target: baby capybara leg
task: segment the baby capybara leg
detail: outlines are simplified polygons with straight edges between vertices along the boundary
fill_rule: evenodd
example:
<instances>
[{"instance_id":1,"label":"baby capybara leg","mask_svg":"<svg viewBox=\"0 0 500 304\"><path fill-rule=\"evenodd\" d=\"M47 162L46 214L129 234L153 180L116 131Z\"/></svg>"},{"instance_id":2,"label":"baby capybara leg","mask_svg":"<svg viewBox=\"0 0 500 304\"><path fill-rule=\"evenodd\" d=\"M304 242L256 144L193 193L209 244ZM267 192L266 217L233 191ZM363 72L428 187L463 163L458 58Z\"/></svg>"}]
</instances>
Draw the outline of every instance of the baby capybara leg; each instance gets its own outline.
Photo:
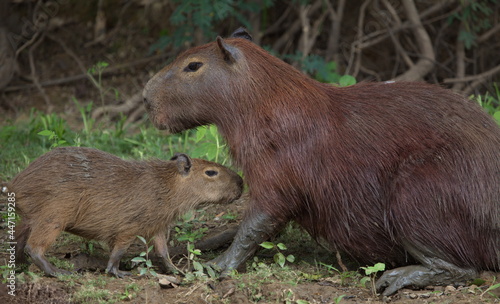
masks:
<instances>
[{"instance_id":1,"label":"baby capybara leg","mask_svg":"<svg viewBox=\"0 0 500 304\"><path fill-rule=\"evenodd\" d=\"M71 274L71 272L66 270L60 269L57 268L48 261L45 256L45 253L52 243L54 243L57 238L61 232L60 225L56 224L50 224L49 226L42 229L37 226L33 226L25 248L25 250L31 258L33 262L37 266L48 275L52 276L56 276L62 274Z\"/></svg>"},{"instance_id":2,"label":"baby capybara leg","mask_svg":"<svg viewBox=\"0 0 500 304\"><path fill-rule=\"evenodd\" d=\"M106 271L106 273L114 275L119 278L123 278L125 276L131 275L131 273L126 271L123 271L119 270L119 264L122 256L123 256L130 245L132 241L126 240L128 241L122 242L116 242L113 247L107 266Z\"/></svg>"},{"instance_id":3,"label":"baby capybara leg","mask_svg":"<svg viewBox=\"0 0 500 304\"><path fill-rule=\"evenodd\" d=\"M262 211L256 210L252 210L244 219L240 225L233 241L229 248L221 255L208 263L212 265L221 272L222 277L229 275L232 270L236 270L248 260L255 252L259 246L259 244L267 240L278 232L279 232L283 225L270 215Z\"/></svg>"},{"instance_id":4,"label":"baby capybara leg","mask_svg":"<svg viewBox=\"0 0 500 304\"><path fill-rule=\"evenodd\" d=\"M163 263L167 270L173 273L177 273L180 271L173 264L170 258L168 250L167 242L168 236L165 235L165 233L161 232L154 237L154 241L155 249L157 255L162 258Z\"/></svg>"},{"instance_id":5,"label":"baby capybara leg","mask_svg":"<svg viewBox=\"0 0 500 304\"><path fill-rule=\"evenodd\" d=\"M376 283L376 287L377 291L383 291L381 295L388 296L394 294L401 288L408 287L419 289L431 285L444 285L464 283L468 280L472 279L478 274L476 270L469 268L461 268L442 259L433 254L431 250L427 249L423 246L416 246L404 241L404 248L416 259L423 265L412 265L393 269L385 272Z\"/></svg>"}]
</instances>

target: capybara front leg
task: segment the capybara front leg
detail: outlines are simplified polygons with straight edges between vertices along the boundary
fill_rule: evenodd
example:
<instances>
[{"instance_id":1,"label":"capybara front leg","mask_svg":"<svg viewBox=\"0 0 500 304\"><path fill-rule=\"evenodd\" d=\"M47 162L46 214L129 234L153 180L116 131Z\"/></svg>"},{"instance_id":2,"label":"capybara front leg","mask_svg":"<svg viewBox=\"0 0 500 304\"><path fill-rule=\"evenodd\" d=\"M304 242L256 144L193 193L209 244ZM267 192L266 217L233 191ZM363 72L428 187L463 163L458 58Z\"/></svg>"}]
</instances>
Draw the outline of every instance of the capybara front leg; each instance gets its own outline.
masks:
<instances>
[{"instance_id":1,"label":"capybara front leg","mask_svg":"<svg viewBox=\"0 0 500 304\"><path fill-rule=\"evenodd\" d=\"M431 285L445 285L463 283L477 276L477 271L470 268L461 268L442 259L437 257L429 257L433 253L428 249L422 248L418 250L416 246L405 244L405 247L412 256L422 263L422 265L412 265L393 269L385 272L376 283L376 288L378 292L383 291L381 295L388 296L394 294L401 288L408 287L415 289L419 289Z\"/></svg>"},{"instance_id":2,"label":"capybara front leg","mask_svg":"<svg viewBox=\"0 0 500 304\"><path fill-rule=\"evenodd\" d=\"M130 272L124 271L119 270L119 265L121 258L129 247L130 243L125 243L127 244L115 244L110 256L107 266L106 271L106 273L114 275L119 278L123 278L123 277L131 274Z\"/></svg>"},{"instance_id":3,"label":"capybara front leg","mask_svg":"<svg viewBox=\"0 0 500 304\"><path fill-rule=\"evenodd\" d=\"M278 232L282 225L282 223L277 222L277 220L266 213L253 211L248 214L241 223L234 239L228 250L215 259L208 263L212 265L217 269L221 271L221 277L227 276L233 269L237 269L251 257L257 249L259 244L267 240Z\"/></svg>"},{"instance_id":4,"label":"capybara front leg","mask_svg":"<svg viewBox=\"0 0 500 304\"><path fill-rule=\"evenodd\" d=\"M161 233L157 234L154 238L154 242L156 253L159 257L161 257L164 265L167 269L169 271L175 274L179 272L183 273L178 268L174 266L170 258L168 250L167 241L169 238L169 232L168 232L166 237L165 233Z\"/></svg>"}]
</instances>

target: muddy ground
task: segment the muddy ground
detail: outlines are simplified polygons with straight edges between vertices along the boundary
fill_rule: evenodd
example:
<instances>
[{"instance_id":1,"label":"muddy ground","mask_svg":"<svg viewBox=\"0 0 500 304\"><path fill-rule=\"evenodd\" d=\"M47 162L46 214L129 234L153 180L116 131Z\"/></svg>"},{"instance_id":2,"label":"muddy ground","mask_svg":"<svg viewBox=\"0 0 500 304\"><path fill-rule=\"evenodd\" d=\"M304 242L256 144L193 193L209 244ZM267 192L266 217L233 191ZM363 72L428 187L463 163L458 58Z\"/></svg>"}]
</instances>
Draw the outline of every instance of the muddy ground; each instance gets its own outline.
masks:
<instances>
[{"instance_id":1,"label":"muddy ground","mask_svg":"<svg viewBox=\"0 0 500 304\"><path fill-rule=\"evenodd\" d=\"M298 228L292 226L274 242L284 242L288 247L285 253L295 255L295 261L282 268L274 263L271 252L262 249L257 256L258 261L253 260L247 263L247 271L224 280L201 278L189 282L183 281L168 288L161 288L156 278L136 275L122 279L110 277L104 271L109 252L105 246L95 243L90 251L88 242L64 234L47 254L74 270L76 274L68 277L50 278L43 275L34 265L24 268L24 273L17 277L15 297L7 295L6 283L0 286L0 303L307 303L383 303L500 303L500 288L493 291L494 295L485 292L500 274L486 273L482 275L483 282L480 286L469 283L465 286L430 286L424 290L413 290L403 289L393 296L384 299L374 295L371 290L361 283L363 277L356 266L350 269L356 272L339 273L320 263L341 269L334 254L324 249ZM84 77L72 82L71 76L84 74L73 54L86 69L100 61L107 61L112 68L124 63L125 67L104 74L102 87L113 88L121 93L117 99L112 92L105 97L106 104L118 105L139 91L148 79L165 64L169 57L160 57L135 64L128 63L147 57L149 46L157 40L154 32L146 35L139 29L129 27L126 22L109 37L113 43L92 43L94 26L92 22L79 22L61 13L54 29L50 30L51 38L47 37L33 51L37 76L41 82L57 79L61 84L44 86L42 91L31 86L30 78L29 59L25 51L19 58L19 72L9 87L12 89L0 95L0 115L3 119L2 124L12 121L27 119L30 108L56 112L68 120L70 126L81 126L82 122L73 98L85 105L91 101L100 106L101 95L94 85ZM204 219L197 221L197 228L208 228L207 234L214 234L237 225L246 206L241 202L227 209L209 208L199 213ZM129 251L123 261L124 268L133 266L128 261L144 250L138 242ZM224 251L224 246L216 250L204 252L199 258L201 262L209 260ZM183 254L179 254L173 258L180 267L185 266L186 259ZM0 265L5 265L9 259L6 250L1 250ZM0 230L3 246L7 236L5 226L1 225ZM219 219L221 213L238 215L233 219ZM181 249L186 244L173 243Z\"/></svg>"}]
</instances>

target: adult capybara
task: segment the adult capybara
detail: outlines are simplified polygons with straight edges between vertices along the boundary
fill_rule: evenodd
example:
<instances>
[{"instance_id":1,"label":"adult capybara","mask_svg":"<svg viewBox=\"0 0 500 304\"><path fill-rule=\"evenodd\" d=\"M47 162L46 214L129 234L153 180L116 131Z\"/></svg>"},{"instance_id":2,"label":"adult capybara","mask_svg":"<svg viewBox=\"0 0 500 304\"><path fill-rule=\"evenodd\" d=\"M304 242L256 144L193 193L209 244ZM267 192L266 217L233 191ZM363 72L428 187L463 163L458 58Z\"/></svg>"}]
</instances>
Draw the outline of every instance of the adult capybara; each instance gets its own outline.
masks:
<instances>
[{"instance_id":1,"label":"adult capybara","mask_svg":"<svg viewBox=\"0 0 500 304\"><path fill-rule=\"evenodd\" d=\"M296 220L313 236L322 238L362 263L385 262L389 268L402 267L386 271L377 283L377 288L389 295L406 286L418 288L427 285L460 282L474 277L480 269L500 269L500 128L476 103L438 86L421 83L363 83L343 88L317 82L267 52L247 39L248 33L240 29L231 37L187 50L150 80L144 89L144 102L153 123L159 128L175 132L209 123L215 123L227 142L233 157L241 167L249 187L251 200L248 211L230 248L214 262L224 270L236 268L254 253L258 244L274 234L289 220Z\"/></svg>"},{"instance_id":2,"label":"adult capybara","mask_svg":"<svg viewBox=\"0 0 500 304\"><path fill-rule=\"evenodd\" d=\"M169 161L126 161L113 155L91 148L66 147L55 149L41 156L15 177L7 187L9 192L15 193L17 210L21 218L17 240L18 255L21 259L25 249L39 268L49 275L54 275L68 272L57 268L46 260L44 253L63 230L83 237L107 242L112 250L106 271L119 277L129 273L119 270L120 259L139 234L149 240L153 236L156 253L161 257L167 268L172 270L173 266L169 260L166 235L170 224L179 216L201 204L221 204L230 203L241 195L243 181L236 173L218 164L199 159L190 159L186 154L177 154Z\"/></svg>"}]
</instances>

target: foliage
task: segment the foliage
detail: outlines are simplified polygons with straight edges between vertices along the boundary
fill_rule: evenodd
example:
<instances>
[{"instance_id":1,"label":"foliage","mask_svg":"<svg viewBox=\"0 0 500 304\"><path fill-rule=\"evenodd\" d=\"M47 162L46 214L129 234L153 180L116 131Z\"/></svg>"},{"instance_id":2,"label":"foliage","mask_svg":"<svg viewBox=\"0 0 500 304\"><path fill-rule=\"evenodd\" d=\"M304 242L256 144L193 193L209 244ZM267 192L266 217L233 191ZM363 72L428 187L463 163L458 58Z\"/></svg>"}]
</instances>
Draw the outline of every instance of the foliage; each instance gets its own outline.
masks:
<instances>
[{"instance_id":1,"label":"foliage","mask_svg":"<svg viewBox=\"0 0 500 304\"><path fill-rule=\"evenodd\" d=\"M151 275L156 278L157 274L156 272L153 268L152 262L149 257L150 254L153 249L154 245L149 245L152 240L146 241L145 237L139 236L136 237L142 242L146 249L145 251L141 252L139 256L132 259L131 262L140 264L139 265L139 275L143 276L144 275Z\"/></svg>"},{"instance_id":2,"label":"foliage","mask_svg":"<svg viewBox=\"0 0 500 304\"><path fill-rule=\"evenodd\" d=\"M495 95L493 95L488 92L484 95L472 96L471 98L477 102L478 102L481 107L496 120L496 121L500 126L500 90L497 84L496 83L493 85L495 90Z\"/></svg>"},{"instance_id":3,"label":"foliage","mask_svg":"<svg viewBox=\"0 0 500 304\"><path fill-rule=\"evenodd\" d=\"M492 27L492 25L489 18L486 18L491 15L495 6L498 2L498 0L476 0L472 1L464 0L460 0L460 9L451 15L447 20L450 24L457 20L463 24L463 28L459 31L458 40L463 42L466 49L470 49L474 46L477 46L476 41L478 33L482 30L488 29Z\"/></svg>"},{"instance_id":4,"label":"foliage","mask_svg":"<svg viewBox=\"0 0 500 304\"><path fill-rule=\"evenodd\" d=\"M224 0L220 1L206 0L172 0L176 7L169 20L175 30L163 30L161 36L156 43L151 46L150 51L164 50L167 46L172 45L177 48L184 44L193 42L194 32L198 30L202 33L203 37L208 37L213 40L218 34L215 29L217 24L228 19L234 19L236 24L240 24L251 29L251 25L245 16L250 12L258 12L273 5L273 0L265 0L261 2L253 2L241 0Z\"/></svg>"},{"instance_id":5,"label":"foliage","mask_svg":"<svg viewBox=\"0 0 500 304\"><path fill-rule=\"evenodd\" d=\"M365 286L366 282L370 281L372 288L372 292L374 297L376 297L375 279L377 274L377 273L382 272L385 270L386 265L383 263L378 263L372 266L362 267L359 267L364 270L367 277L363 278L360 283Z\"/></svg>"},{"instance_id":6,"label":"foliage","mask_svg":"<svg viewBox=\"0 0 500 304\"><path fill-rule=\"evenodd\" d=\"M494 290L500 288L500 283L497 283L495 284L496 277L495 277L493 282L491 286L490 286L482 293L480 297L483 298L483 296L487 293L493 297L497 299L500 299L500 297L491 292Z\"/></svg>"},{"instance_id":7,"label":"foliage","mask_svg":"<svg viewBox=\"0 0 500 304\"><path fill-rule=\"evenodd\" d=\"M282 252L282 251L287 250L287 247L282 243L275 244L271 242L264 242L258 245L266 249L273 249L278 252L273 256L274 262L280 266L280 267L284 267L286 261L292 263L295 261L295 257L292 255L285 256Z\"/></svg>"}]
</instances>

